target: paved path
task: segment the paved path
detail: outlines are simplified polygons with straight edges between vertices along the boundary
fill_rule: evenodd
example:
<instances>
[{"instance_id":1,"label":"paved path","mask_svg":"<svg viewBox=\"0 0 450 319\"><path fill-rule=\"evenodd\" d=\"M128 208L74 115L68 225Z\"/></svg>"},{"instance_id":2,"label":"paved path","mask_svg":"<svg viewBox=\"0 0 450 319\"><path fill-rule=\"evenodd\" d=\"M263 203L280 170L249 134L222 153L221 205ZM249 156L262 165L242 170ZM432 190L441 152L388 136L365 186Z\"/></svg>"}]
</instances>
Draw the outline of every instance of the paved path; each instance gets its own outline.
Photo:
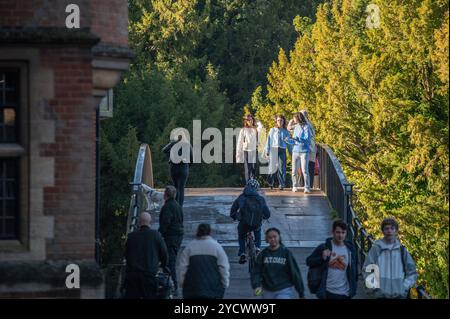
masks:
<instances>
[{"instance_id":1,"label":"paved path","mask_svg":"<svg viewBox=\"0 0 450 319\"><path fill-rule=\"evenodd\" d=\"M263 189L263 195L265 196L271 212L271 217L268 222L263 223L262 230L272 227L276 227L280 229L283 242L294 254L301 270L305 285L306 293L305 298L316 298L307 290L306 281L307 267L305 263L306 258L314 248L330 236L331 223L330 208L326 196L320 191L315 190L307 196L301 192L294 193L287 189L283 191ZM226 291L225 298L253 298L251 290L247 265L238 265L237 248L237 224L229 216L230 208L235 198L241 193L243 189L233 188L197 188L193 189L186 189L184 208L185 223L184 221L185 234L183 242L183 246L195 237L197 225L204 222L211 224L214 238L218 240L224 247L228 255L231 267L230 287ZM158 214L154 213L153 220L158 221ZM156 221L152 227L158 227Z\"/></svg>"}]
</instances>

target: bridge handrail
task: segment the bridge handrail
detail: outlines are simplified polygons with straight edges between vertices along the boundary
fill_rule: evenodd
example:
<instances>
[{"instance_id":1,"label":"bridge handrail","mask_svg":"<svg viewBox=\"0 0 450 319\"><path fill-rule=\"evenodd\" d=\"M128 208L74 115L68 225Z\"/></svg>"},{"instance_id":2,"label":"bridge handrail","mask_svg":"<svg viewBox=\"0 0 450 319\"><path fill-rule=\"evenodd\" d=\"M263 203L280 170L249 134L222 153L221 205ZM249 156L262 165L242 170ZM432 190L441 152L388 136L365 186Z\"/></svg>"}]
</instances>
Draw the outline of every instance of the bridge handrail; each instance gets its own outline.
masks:
<instances>
[{"instance_id":1,"label":"bridge handrail","mask_svg":"<svg viewBox=\"0 0 450 319\"><path fill-rule=\"evenodd\" d=\"M128 213L126 229L126 237L131 232L137 229L138 225L138 219L140 214L148 209L151 205L148 194L154 191L157 192L154 189L151 153L148 144L144 143L140 145L137 156L133 180L130 184L131 186L131 194L130 205ZM121 269L120 272L116 294L118 297L120 294L120 290L123 285L124 278L124 274L126 263L125 259L123 259L121 264L115 264Z\"/></svg>"},{"instance_id":2,"label":"bridge handrail","mask_svg":"<svg viewBox=\"0 0 450 319\"><path fill-rule=\"evenodd\" d=\"M373 236L367 231L355 212L352 202L353 188L353 184L349 183L344 173L339 161L329 146L324 144L317 144L317 152L320 164L319 183L319 187L327 196L333 209L336 210L338 217L344 220L349 226L349 239L353 241L356 247L359 265L362 266L367 255L374 242ZM415 286L417 293L419 299L432 299L425 290L423 286Z\"/></svg>"}]
</instances>

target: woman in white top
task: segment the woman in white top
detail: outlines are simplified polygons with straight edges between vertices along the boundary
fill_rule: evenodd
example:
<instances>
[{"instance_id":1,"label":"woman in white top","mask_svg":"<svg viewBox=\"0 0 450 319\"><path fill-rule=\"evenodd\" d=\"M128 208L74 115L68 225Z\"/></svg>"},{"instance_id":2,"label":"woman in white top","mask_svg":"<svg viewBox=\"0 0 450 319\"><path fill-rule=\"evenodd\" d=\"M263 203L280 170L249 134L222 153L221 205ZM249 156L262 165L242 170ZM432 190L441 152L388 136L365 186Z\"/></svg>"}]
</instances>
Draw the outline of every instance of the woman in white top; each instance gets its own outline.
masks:
<instances>
[{"instance_id":1,"label":"woman in white top","mask_svg":"<svg viewBox=\"0 0 450 319\"><path fill-rule=\"evenodd\" d=\"M244 128L240 131L237 143L236 156L236 163L244 163L245 174L245 178L246 182L250 179L255 179L256 177L257 139L257 130L255 126L255 118L250 114L244 118Z\"/></svg>"}]
</instances>

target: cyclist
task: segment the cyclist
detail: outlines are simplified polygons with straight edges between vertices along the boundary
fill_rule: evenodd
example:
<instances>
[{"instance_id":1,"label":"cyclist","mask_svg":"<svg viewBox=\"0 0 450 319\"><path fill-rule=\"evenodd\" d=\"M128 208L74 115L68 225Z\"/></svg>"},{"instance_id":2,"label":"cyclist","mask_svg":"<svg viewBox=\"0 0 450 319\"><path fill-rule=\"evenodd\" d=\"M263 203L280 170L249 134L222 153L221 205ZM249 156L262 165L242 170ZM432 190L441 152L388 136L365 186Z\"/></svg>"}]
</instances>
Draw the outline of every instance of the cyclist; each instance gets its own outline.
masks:
<instances>
[{"instance_id":1,"label":"cyclist","mask_svg":"<svg viewBox=\"0 0 450 319\"><path fill-rule=\"evenodd\" d=\"M245 237L248 232L253 231L255 239L256 253L260 252L261 242L261 230L262 220L270 218L270 211L264 198L259 193L260 186L258 181L254 179L249 179L242 193L234 202L231 208L230 217L239 221L238 227L237 228L238 232L239 250L238 255L240 264L244 264L246 261L245 248Z\"/></svg>"}]
</instances>

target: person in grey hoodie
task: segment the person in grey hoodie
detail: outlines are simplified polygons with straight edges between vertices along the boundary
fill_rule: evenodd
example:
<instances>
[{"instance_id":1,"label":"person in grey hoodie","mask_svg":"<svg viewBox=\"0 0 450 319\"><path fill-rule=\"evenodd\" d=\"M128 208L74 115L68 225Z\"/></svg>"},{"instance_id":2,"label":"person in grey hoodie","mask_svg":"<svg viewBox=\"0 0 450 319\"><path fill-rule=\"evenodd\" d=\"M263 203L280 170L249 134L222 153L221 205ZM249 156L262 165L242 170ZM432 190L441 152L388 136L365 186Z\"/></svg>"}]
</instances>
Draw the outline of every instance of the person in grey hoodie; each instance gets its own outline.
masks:
<instances>
[{"instance_id":1,"label":"person in grey hoodie","mask_svg":"<svg viewBox=\"0 0 450 319\"><path fill-rule=\"evenodd\" d=\"M417 278L416 266L414 261L405 246L400 243L398 236L399 224L392 218L385 218L381 225L381 229L384 235L383 239L375 241L370 250L364 264L363 270L363 274L366 280L366 286L368 293L372 295L376 298L393 299L403 299L408 298L410 289L415 285ZM369 286L367 282L374 276L380 277L374 279ZM379 271L372 272L374 265L376 265Z\"/></svg>"}]
</instances>

